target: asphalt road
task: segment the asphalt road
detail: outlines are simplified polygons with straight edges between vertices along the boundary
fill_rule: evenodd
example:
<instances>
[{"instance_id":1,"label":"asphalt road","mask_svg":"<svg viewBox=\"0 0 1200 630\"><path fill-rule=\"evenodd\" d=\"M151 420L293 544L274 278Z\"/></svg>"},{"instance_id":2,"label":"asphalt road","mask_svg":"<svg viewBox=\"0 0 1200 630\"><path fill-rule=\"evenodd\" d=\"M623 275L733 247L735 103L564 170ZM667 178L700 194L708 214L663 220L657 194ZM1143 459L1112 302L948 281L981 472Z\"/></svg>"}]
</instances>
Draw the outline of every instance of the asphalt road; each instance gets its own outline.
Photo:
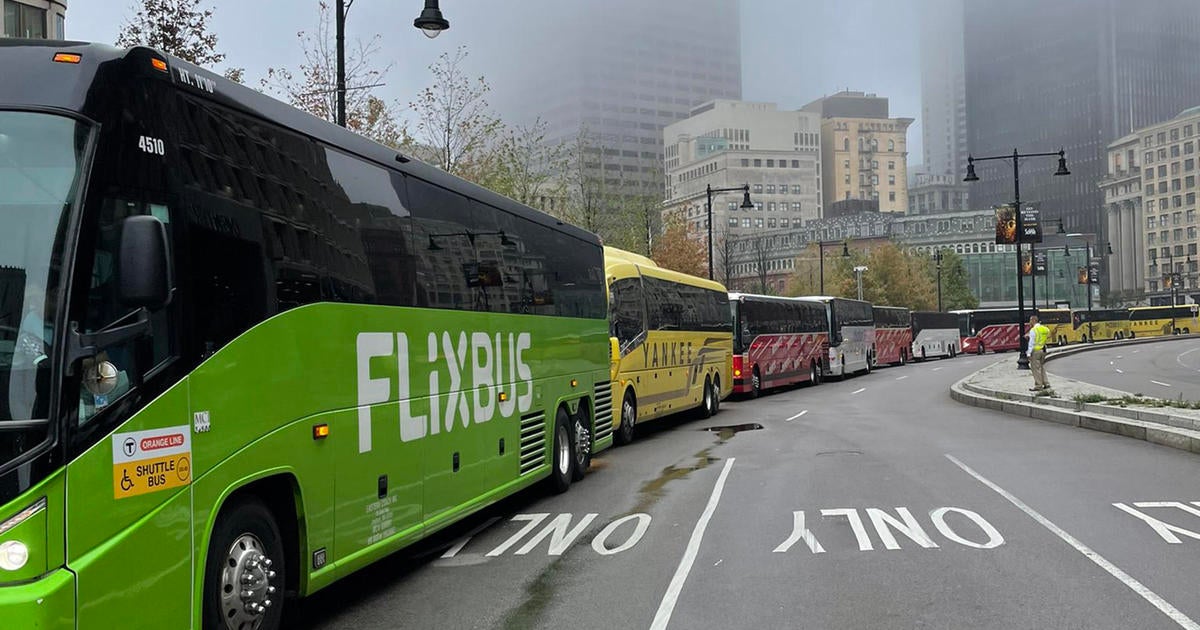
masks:
<instances>
[{"instance_id":1,"label":"asphalt road","mask_svg":"<svg viewBox=\"0 0 1200 630\"><path fill-rule=\"evenodd\" d=\"M719 415L706 421L671 420L640 432L634 444L602 454L588 477L562 496L527 493L466 522L453 533L374 566L308 599L289 615L289 628L723 628L1196 628L1200 615L1200 511L1189 501L1200 501L1200 457L1154 444L958 405L947 395L950 383L998 358L988 354L880 370L871 375L724 404ZM708 428L760 424L758 429ZM458 538L489 523L472 537Z\"/></svg>"},{"instance_id":2,"label":"asphalt road","mask_svg":"<svg viewBox=\"0 0 1200 630\"><path fill-rule=\"evenodd\" d=\"M1047 363L1047 371L1080 381L1153 397L1178 399L1181 395L1185 400L1200 401L1200 339L1175 339L1157 343L1112 348L1081 353L1055 360Z\"/></svg>"}]
</instances>

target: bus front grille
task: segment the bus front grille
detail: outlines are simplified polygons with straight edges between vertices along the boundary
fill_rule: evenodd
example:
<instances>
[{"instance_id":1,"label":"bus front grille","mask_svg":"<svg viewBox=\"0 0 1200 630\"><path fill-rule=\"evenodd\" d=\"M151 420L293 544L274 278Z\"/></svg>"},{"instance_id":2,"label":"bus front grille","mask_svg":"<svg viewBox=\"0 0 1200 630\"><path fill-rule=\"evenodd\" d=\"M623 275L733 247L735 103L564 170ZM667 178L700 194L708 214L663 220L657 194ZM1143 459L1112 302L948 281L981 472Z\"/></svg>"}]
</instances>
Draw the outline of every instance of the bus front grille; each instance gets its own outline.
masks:
<instances>
[{"instance_id":1,"label":"bus front grille","mask_svg":"<svg viewBox=\"0 0 1200 630\"><path fill-rule=\"evenodd\" d=\"M546 437L545 416L544 411L530 414L521 417L520 432L520 474L525 475L537 469L543 463L546 450Z\"/></svg>"},{"instance_id":2,"label":"bus front grille","mask_svg":"<svg viewBox=\"0 0 1200 630\"><path fill-rule=\"evenodd\" d=\"M610 381L594 383L594 442L598 442L612 434L613 429L612 414L612 390Z\"/></svg>"}]
</instances>

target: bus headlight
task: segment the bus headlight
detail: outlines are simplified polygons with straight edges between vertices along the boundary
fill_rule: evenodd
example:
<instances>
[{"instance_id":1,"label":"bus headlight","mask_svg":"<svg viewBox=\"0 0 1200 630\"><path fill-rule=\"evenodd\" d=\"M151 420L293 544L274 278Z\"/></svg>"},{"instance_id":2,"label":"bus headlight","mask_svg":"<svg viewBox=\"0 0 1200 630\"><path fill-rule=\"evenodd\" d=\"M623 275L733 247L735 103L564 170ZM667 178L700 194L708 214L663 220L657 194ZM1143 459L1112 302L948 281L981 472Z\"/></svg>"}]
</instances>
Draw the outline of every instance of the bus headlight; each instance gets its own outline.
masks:
<instances>
[{"instance_id":1,"label":"bus headlight","mask_svg":"<svg viewBox=\"0 0 1200 630\"><path fill-rule=\"evenodd\" d=\"M13 540L0 543L0 569L11 571L17 571L24 567L29 558L29 549L23 542Z\"/></svg>"}]
</instances>

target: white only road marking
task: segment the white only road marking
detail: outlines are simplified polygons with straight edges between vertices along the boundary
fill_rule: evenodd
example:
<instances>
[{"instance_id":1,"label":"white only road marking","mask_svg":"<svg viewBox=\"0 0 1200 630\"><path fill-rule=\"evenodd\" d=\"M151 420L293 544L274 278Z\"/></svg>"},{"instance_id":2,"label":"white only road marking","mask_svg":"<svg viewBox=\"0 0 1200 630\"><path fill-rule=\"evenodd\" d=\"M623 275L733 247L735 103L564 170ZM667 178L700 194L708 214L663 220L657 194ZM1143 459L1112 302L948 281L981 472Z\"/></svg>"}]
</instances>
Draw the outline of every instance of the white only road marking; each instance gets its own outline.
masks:
<instances>
[{"instance_id":1,"label":"white only road marking","mask_svg":"<svg viewBox=\"0 0 1200 630\"><path fill-rule=\"evenodd\" d=\"M664 630L668 625L675 606L684 584L697 556L707 525L713 514L719 501L730 470L736 459L732 458L727 461L720 474L707 504L693 531L681 560L662 600L650 628L652 630Z\"/></svg>"},{"instance_id":2,"label":"white only road marking","mask_svg":"<svg viewBox=\"0 0 1200 630\"><path fill-rule=\"evenodd\" d=\"M786 419L787 422L790 422L803 416L808 413L808 410L806 409L793 416Z\"/></svg>"},{"instance_id":3,"label":"white only road marking","mask_svg":"<svg viewBox=\"0 0 1200 630\"><path fill-rule=\"evenodd\" d=\"M1171 385L1170 384L1154 380L1151 380L1150 382L1157 385L1165 387L1171 387Z\"/></svg>"},{"instance_id":4,"label":"white only road marking","mask_svg":"<svg viewBox=\"0 0 1200 630\"><path fill-rule=\"evenodd\" d=\"M1066 532L1024 503L1019 499L1002 488L985 478L953 456L946 453L947 458L967 473L997 493L1033 519L1125 585L1162 612L1182 628L1189 630L1200 630L1200 624L1198 624L1153 591Z\"/></svg>"},{"instance_id":5,"label":"white only road marking","mask_svg":"<svg viewBox=\"0 0 1200 630\"><path fill-rule=\"evenodd\" d=\"M853 393L852 391L852 395L858 394L863 392L867 389L865 387L854 391Z\"/></svg>"},{"instance_id":6,"label":"white only road marking","mask_svg":"<svg viewBox=\"0 0 1200 630\"><path fill-rule=\"evenodd\" d=\"M500 517L493 517L470 531L464 536L453 546L444 553L440 558L447 559L455 557L472 539L476 535L490 527L498 521Z\"/></svg>"},{"instance_id":7,"label":"white only road marking","mask_svg":"<svg viewBox=\"0 0 1200 630\"><path fill-rule=\"evenodd\" d=\"M909 375L903 375L905 376L900 376L895 379L897 380L903 380L909 377L907 376Z\"/></svg>"},{"instance_id":8,"label":"white only road marking","mask_svg":"<svg viewBox=\"0 0 1200 630\"><path fill-rule=\"evenodd\" d=\"M1122 374L1124 373L1124 371L1118 368L1116 368L1115 371Z\"/></svg>"}]
</instances>

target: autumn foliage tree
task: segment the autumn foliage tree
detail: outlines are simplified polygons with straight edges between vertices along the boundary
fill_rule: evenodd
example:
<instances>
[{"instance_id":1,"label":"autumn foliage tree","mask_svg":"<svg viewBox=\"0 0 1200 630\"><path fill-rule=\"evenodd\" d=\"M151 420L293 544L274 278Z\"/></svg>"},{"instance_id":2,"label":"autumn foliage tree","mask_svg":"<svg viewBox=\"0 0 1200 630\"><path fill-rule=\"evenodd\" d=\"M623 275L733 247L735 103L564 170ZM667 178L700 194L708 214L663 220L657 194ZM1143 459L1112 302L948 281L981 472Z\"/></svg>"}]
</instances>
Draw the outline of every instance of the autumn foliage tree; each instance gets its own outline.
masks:
<instances>
[{"instance_id":1,"label":"autumn foliage tree","mask_svg":"<svg viewBox=\"0 0 1200 630\"><path fill-rule=\"evenodd\" d=\"M663 232L653 245L651 257L659 266L676 271L697 276L707 277L707 253L703 242L689 237L686 227L682 220L669 220L665 224Z\"/></svg>"},{"instance_id":2,"label":"autumn foliage tree","mask_svg":"<svg viewBox=\"0 0 1200 630\"><path fill-rule=\"evenodd\" d=\"M222 63L226 56L217 51L218 36L209 31L208 21L213 17L213 10L202 6L203 0L139 0L134 15L123 24L115 45L122 47L145 46L154 48L199 66L210 67ZM225 71L225 77L240 83L245 71L240 68L230 68Z\"/></svg>"}]
</instances>

